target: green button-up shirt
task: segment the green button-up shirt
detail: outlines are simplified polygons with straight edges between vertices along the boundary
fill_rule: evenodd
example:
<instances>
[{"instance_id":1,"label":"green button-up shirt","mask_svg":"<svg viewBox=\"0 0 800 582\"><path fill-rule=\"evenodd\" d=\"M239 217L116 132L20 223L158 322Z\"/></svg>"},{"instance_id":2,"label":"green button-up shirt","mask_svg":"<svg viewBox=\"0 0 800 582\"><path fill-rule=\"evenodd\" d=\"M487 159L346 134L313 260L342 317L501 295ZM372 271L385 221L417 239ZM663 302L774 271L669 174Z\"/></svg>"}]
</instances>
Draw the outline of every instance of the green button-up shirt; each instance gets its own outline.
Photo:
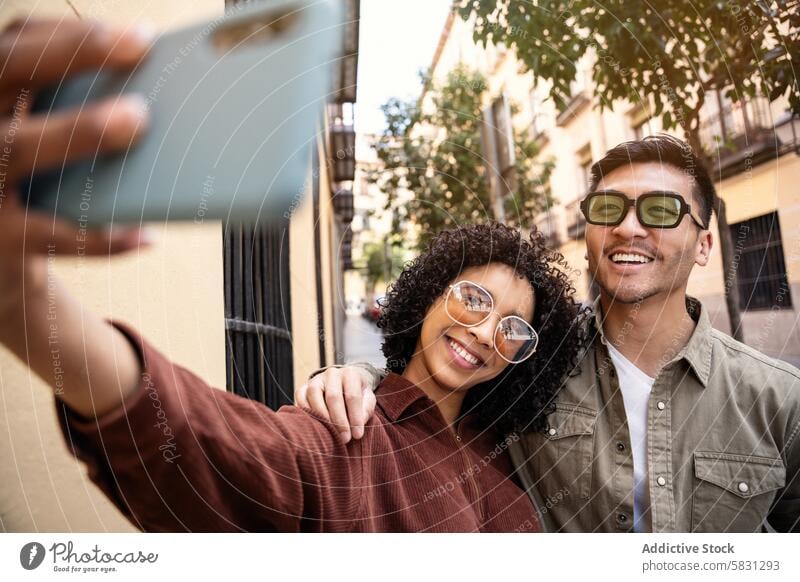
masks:
<instances>
[{"instance_id":1,"label":"green button-up shirt","mask_svg":"<svg viewBox=\"0 0 800 582\"><path fill-rule=\"evenodd\" d=\"M697 323L688 344L660 370L652 388L647 413L647 445L649 510L645 516L652 532L683 532L760 531L765 524L780 531L800 531L800 371L784 362L772 359L714 329L699 301L689 298L686 307ZM594 305L596 333L582 360L579 375L569 378L557 396L556 409L549 419L550 427L546 433L525 433L509 450L521 479L538 509L545 531L587 532L632 530L634 478L633 459L623 398L602 330L599 301Z\"/></svg>"}]
</instances>

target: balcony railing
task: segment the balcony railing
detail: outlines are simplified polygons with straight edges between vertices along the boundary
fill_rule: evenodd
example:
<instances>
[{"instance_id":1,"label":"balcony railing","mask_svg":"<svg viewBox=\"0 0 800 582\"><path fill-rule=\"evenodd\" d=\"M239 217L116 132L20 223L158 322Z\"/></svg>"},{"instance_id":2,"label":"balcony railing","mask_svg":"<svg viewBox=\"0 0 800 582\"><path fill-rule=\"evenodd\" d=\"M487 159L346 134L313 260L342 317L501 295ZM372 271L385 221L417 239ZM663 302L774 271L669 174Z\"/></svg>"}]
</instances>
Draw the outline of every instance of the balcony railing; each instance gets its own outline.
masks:
<instances>
[{"instance_id":1,"label":"balcony railing","mask_svg":"<svg viewBox=\"0 0 800 582\"><path fill-rule=\"evenodd\" d=\"M732 103L718 92L710 94L710 102L707 106L707 113L701 121L700 132L701 141L713 161L714 178L724 179L781 155L789 144L784 144L778 137L775 130L776 123L768 99L764 98L747 99Z\"/></svg>"}]
</instances>

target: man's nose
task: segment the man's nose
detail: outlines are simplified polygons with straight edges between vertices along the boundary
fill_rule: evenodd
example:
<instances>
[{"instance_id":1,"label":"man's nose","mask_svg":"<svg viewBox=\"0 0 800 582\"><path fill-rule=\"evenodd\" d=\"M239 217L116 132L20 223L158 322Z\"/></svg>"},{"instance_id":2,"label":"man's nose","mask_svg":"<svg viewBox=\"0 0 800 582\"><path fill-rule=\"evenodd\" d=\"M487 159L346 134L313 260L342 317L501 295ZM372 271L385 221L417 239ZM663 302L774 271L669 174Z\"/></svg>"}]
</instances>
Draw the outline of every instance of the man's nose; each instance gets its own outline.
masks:
<instances>
[{"instance_id":1,"label":"man's nose","mask_svg":"<svg viewBox=\"0 0 800 582\"><path fill-rule=\"evenodd\" d=\"M648 233L646 229L640 223L637 216L635 207L630 207L621 223L613 228L613 233L621 237L625 238L646 237Z\"/></svg>"}]
</instances>

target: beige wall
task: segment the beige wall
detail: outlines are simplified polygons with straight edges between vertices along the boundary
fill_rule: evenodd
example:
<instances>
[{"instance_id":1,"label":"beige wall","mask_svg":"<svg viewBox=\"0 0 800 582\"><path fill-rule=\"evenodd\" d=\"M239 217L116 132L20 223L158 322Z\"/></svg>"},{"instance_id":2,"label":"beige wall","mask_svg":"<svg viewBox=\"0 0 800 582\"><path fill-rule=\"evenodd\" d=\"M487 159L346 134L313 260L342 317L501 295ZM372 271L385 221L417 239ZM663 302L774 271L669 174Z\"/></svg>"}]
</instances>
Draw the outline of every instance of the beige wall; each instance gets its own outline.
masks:
<instances>
[{"instance_id":1,"label":"beige wall","mask_svg":"<svg viewBox=\"0 0 800 582\"><path fill-rule=\"evenodd\" d=\"M210 222L203 225L185 224L153 225L155 244L141 253L115 259L58 260L54 270L70 289L81 297L87 310L130 322L169 357L186 366L217 387L225 386L225 362L223 313L222 241L220 224ZM4 436L0 441L0 531L125 531L133 529L88 480L83 467L71 458L57 428L51 391L5 350L0 350L0 431ZM164 29L222 12L223 0L122 1L102 0L40 1L36 3L14 0L1 3L0 25L34 7L36 13L69 17L90 16L126 23L146 21Z\"/></svg>"},{"instance_id":2,"label":"beige wall","mask_svg":"<svg viewBox=\"0 0 800 582\"><path fill-rule=\"evenodd\" d=\"M290 269L291 285L292 331L295 383L303 382L313 371L320 367L316 281L316 271L313 204L311 191L305 193L304 198L291 217L290 232ZM310 165L306 184L310 185L313 177Z\"/></svg>"}]
</instances>

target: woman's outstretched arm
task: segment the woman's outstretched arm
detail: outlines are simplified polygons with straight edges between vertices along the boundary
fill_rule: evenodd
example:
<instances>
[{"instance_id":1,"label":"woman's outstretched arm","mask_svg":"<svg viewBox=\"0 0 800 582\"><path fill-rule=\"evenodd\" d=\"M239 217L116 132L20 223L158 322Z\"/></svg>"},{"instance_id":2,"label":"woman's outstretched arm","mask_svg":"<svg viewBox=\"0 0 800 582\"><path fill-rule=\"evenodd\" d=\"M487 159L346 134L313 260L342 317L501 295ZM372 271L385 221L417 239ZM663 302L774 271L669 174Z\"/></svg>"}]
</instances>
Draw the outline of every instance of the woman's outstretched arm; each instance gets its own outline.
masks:
<instances>
[{"instance_id":1,"label":"woman's outstretched arm","mask_svg":"<svg viewBox=\"0 0 800 582\"><path fill-rule=\"evenodd\" d=\"M142 100L123 98L90 103L81 109L35 114L30 113L32 100L39 90L75 74L104 67L128 70L145 57L153 36L134 28L122 29L92 21L25 18L14 22L0 32L0 227L0 341L48 383L62 400L84 415L102 414L116 407L137 386L138 364L134 351L120 333L97 316L83 312L79 303L52 277L47 265L54 255L106 256L136 248L140 243L140 231L116 229L114 235L102 230L81 229L78 225L30 210L23 203L19 185L31 173L56 169L69 162L100 154L126 150L146 129L148 117Z\"/></svg>"},{"instance_id":2,"label":"woman's outstretched arm","mask_svg":"<svg viewBox=\"0 0 800 582\"><path fill-rule=\"evenodd\" d=\"M99 418L82 418L61 403L58 411L64 435L76 456L88 464L90 477L132 522L145 531L348 531L353 527L364 488L362 464L367 457L362 452L363 443L342 444L335 426L293 406L276 413L259 403L208 386L198 377L167 359L131 329L119 326L143 362L139 386L116 410Z\"/></svg>"}]
</instances>

